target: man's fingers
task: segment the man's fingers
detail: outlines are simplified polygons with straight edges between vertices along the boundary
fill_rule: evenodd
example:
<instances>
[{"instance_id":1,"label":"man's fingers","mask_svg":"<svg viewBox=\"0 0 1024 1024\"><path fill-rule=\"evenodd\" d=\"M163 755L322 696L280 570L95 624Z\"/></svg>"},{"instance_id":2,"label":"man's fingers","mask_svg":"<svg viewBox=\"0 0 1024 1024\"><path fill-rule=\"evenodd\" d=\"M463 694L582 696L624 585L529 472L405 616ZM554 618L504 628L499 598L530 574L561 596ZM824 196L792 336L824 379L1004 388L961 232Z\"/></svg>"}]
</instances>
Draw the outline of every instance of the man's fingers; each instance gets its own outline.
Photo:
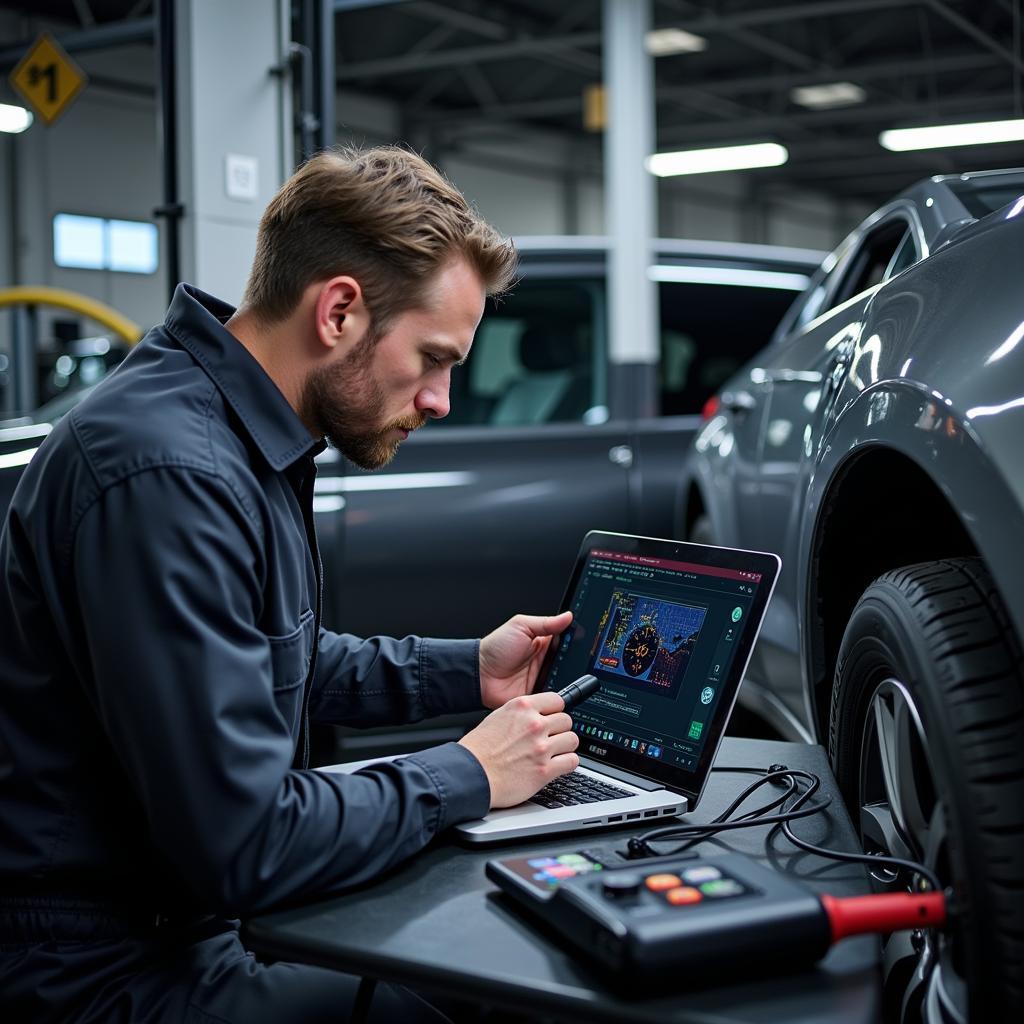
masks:
<instances>
[{"instance_id":1,"label":"man's fingers","mask_svg":"<svg viewBox=\"0 0 1024 1024\"><path fill-rule=\"evenodd\" d=\"M579 756L574 752L570 752L557 755L551 759L549 766L552 771L551 779L571 772L575 770L579 767Z\"/></svg>"},{"instance_id":2,"label":"man's fingers","mask_svg":"<svg viewBox=\"0 0 1024 1024\"><path fill-rule=\"evenodd\" d=\"M572 611L566 611L554 616L541 616L521 615L517 616L523 626L536 637L553 635L565 631L572 619Z\"/></svg>"},{"instance_id":3,"label":"man's fingers","mask_svg":"<svg viewBox=\"0 0 1024 1024\"><path fill-rule=\"evenodd\" d=\"M567 732L572 730L572 718L567 712L557 712L546 715L546 724L549 735L554 735Z\"/></svg>"},{"instance_id":4,"label":"man's fingers","mask_svg":"<svg viewBox=\"0 0 1024 1024\"><path fill-rule=\"evenodd\" d=\"M555 691L542 691L517 698L526 702L536 711L543 715L549 715L562 712L565 706L563 698Z\"/></svg>"},{"instance_id":5,"label":"man's fingers","mask_svg":"<svg viewBox=\"0 0 1024 1024\"><path fill-rule=\"evenodd\" d=\"M579 739L577 735L571 731L567 733L560 733L552 737L549 748L553 758L577 750L579 743Z\"/></svg>"}]
</instances>

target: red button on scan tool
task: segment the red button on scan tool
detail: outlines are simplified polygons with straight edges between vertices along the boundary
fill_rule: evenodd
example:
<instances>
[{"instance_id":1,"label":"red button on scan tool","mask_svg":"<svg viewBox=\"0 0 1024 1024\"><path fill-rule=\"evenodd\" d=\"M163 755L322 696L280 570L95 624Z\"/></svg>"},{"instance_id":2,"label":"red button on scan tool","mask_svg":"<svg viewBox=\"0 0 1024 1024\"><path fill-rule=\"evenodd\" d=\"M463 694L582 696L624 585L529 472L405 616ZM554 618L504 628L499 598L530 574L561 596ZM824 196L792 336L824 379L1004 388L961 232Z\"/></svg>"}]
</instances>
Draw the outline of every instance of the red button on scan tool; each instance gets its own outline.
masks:
<instances>
[{"instance_id":1,"label":"red button on scan tool","mask_svg":"<svg viewBox=\"0 0 1024 1024\"><path fill-rule=\"evenodd\" d=\"M648 889L653 892L660 892L682 886L682 880L677 876L673 874L660 873L651 875L646 878L645 884Z\"/></svg>"},{"instance_id":2,"label":"red button on scan tool","mask_svg":"<svg viewBox=\"0 0 1024 1024\"><path fill-rule=\"evenodd\" d=\"M687 886L683 886L667 890L665 896L669 903L673 905L682 905L698 903L703 899L701 892L695 888Z\"/></svg>"}]
</instances>

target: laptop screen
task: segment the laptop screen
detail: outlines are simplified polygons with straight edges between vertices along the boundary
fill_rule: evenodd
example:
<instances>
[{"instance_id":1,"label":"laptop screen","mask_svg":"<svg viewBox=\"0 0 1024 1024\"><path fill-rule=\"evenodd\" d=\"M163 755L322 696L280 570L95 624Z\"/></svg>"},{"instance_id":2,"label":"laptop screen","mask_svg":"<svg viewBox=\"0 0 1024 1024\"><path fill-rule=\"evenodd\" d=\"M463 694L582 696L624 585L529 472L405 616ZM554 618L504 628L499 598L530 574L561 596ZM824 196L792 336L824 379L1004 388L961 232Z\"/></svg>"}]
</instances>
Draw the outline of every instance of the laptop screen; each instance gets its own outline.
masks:
<instances>
[{"instance_id":1,"label":"laptop screen","mask_svg":"<svg viewBox=\"0 0 1024 1024\"><path fill-rule=\"evenodd\" d=\"M600 679L601 690L573 711L574 727L580 738L580 756L619 766L697 797L727 721L780 564L774 555L607 534L587 534L564 605L574 612L574 621L551 652L545 689L559 689L588 672Z\"/></svg>"}]
</instances>

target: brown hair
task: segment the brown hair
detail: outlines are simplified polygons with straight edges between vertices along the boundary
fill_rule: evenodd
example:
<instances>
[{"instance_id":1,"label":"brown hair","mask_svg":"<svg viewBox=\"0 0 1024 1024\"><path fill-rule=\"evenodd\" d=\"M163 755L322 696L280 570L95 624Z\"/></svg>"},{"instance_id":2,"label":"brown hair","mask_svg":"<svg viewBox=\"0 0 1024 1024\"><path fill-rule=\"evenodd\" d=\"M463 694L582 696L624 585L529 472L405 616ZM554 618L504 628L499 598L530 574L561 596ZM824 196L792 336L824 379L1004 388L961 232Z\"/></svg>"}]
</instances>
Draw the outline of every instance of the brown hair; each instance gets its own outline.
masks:
<instances>
[{"instance_id":1,"label":"brown hair","mask_svg":"<svg viewBox=\"0 0 1024 1024\"><path fill-rule=\"evenodd\" d=\"M376 334L383 332L394 315L424 305L426 289L434 273L453 257L464 257L479 275L488 295L507 290L515 275L516 254L512 243L498 234L437 169L418 155L395 145L366 149L348 148L325 151L313 157L285 183L264 212L259 229L255 256L243 303L257 318L267 323L279 322L294 310L307 286L339 274L349 274L360 283Z\"/></svg>"}]
</instances>

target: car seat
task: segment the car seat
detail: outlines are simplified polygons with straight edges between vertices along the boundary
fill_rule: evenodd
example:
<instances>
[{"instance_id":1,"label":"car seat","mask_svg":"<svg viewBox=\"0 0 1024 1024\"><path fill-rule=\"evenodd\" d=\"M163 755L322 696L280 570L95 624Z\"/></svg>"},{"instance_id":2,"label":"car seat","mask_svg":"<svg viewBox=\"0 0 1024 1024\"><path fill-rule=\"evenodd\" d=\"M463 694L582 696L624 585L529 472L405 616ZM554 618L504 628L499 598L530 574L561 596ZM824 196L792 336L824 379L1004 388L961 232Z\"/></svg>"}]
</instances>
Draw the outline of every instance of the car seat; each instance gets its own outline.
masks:
<instances>
[{"instance_id":1,"label":"car seat","mask_svg":"<svg viewBox=\"0 0 1024 1024\"><path fill-rule=\"evenodd\" d=\"M557 420L573 420L581 418L589 403L590 393L589 353L582 357L571 327L535 323L525 326L519 338L519 361L526 372L511 383L492 411L490 422L494 425L512 425L535 424Z\"/></svg>"}]
</instances>

